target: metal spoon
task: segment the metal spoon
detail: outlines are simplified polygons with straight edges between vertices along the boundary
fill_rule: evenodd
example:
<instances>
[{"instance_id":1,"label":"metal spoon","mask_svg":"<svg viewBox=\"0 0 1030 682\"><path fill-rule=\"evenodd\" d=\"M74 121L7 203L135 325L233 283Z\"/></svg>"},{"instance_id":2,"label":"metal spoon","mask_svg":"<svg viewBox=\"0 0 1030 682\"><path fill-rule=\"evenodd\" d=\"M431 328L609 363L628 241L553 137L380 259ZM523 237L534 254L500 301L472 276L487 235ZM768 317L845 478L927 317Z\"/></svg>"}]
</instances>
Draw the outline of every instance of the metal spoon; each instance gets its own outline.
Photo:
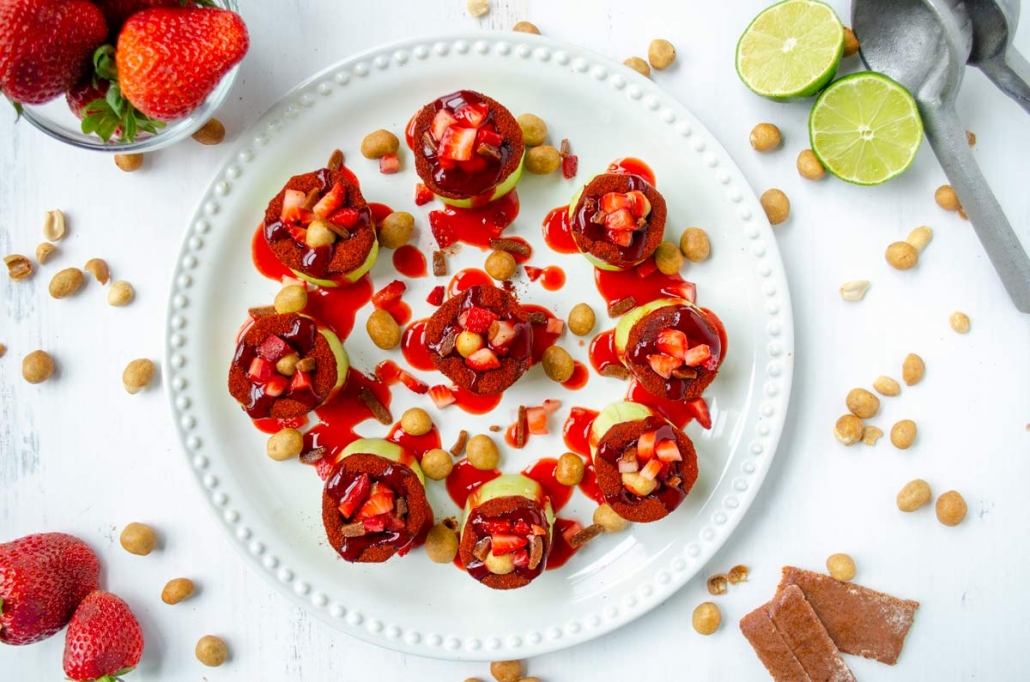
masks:
<instances>
[{"instance_id":1,"label":"metal spoon","mask_svg":"<svg viewBox=\"0 0 1030 682\"><path fill-rule=\"evenodd\" d=\"M916 99L928 139L991 261L1017 309L1030 314L1030 260L979 169L968 145L964 127L957 116L954 105L972 43L971 31L963 34L950 7L939 0L854 0L852 4L852 25L861 42L861 56L870 69L886 74L906 87Z\"/></svg>"},{"instance_id":2,"label":"metal spoon","mask_svg":"<svg viewBox=\"0 0 1030 682\"><path fill-rule=\"evenodd\" d=\"M977 67L1002 91L1030 114L1030 64L1011 44L1018 23L1019 0L964 0L964 9L968 17L973 38L971 52L968 63Z\"/></svg>"}]
</instances>

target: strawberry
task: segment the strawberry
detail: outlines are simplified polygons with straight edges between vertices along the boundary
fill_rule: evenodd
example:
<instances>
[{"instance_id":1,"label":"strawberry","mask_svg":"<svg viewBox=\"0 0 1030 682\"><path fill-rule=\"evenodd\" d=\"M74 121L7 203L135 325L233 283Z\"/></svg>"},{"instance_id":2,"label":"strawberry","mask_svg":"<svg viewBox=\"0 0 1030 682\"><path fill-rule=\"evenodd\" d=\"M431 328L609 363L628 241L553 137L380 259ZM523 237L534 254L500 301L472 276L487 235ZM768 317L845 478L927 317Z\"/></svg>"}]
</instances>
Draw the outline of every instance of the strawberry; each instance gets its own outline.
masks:
<instances>
[{"instance_id":1,"label":"strawberry","mask_svg":"<svg viewBox=\"0 0 1030 682\"><path fill-rule=\"evenodd\" d=\"M633 204L627 194L619 192L609 192L601 197L600 206L601 210L606 214L610 214L622 209L631 209Z\"/></svg>"},{"instance_id":2,"label":"strawberry","mask_svg":"<svg viewBox=\"0 0 1030 682\"><path fill-rule=\"evenodd\" d=\"M685 357L687 351L688 341L685 333L676 329L668 328L660 331L657 337L657 349L662 353L681 359Z\"/></svg>"},{"instance_id":3,"label":"strawberry","mask_svg":"<svg viewBox=\"0 0 1030 682\"><path fill-rule=\"evenodd\" d=\"M605 235L609 241L619 247L626 248L632 244L633 238L633 233L629 231L614 231L608 230Z\"/></svg>"},{"instance_id":4,"label":"strawberry","mask_svg":"<svg viewBox=\"0 0 1030 682\"><path fill-rule=\"evenodd\" d=\"M263 388L265 394L274 398L281 396L289 385L290 381L284 376L277 374L268 379Z\"/></svg>"},{"instance_id":5,"label":"strawberry","mask_svg":"<svg viewBox=\"0 0 1030 682\"><path fill-rule=\"evenodd\" d=\"M360 474L348 487L340 501L338 508L340 512L346 519L350 519L358 508L365 500L368 497L371 486L371 482L370 477L366 474Z\"/></svg>"},{"instance_id":6,"label":"strawberry","mask_svg":"<svg viewBox=\"0 0 1030 682\"><path fill-rule=\"evenodd\" d=\"M449 127L457 125L458 121L451 113L444 109L440 109L435 115L431 127L431 134L437 141L441 140L445 132Z\"/></svg>"},{"instance_id":7,"label":"strawberry","mask_svg":"<svg viewBox=\"0 0 1030 682\"><path fill-rule=\"evenodd\" d=\"M442 211L430 211L429 218L432 233L440 249L445 249L454 243L456 238L452 227L446 213Z\"/></svg>"},{"instance_id":8,"label":"strawberry","mask_svg":"<svg viewBox=\"0 0 1030 682\"><path fill-rule=\"evenodd\" d=\"M454 113L454 118L468 128L478 128L485 120L489 113L488 105L484 102L476 104L470 104L463 106Z\"/></svg>"},{"instance_id":9,"label":"strawberry","mask_svg":"<svg viewBox=\"0 0 1030 682\"><path fill-rule=\"evenodd\" d=\"M675 441L667 440L659 443L656 448L656 456L659 461L666 463L682 461L682 455Z\"/></svg>"},{"instance_id":10,"label":"strawberry","mask_svg":"<svg viewBox=\"0 0 1030 682\"><path fill-rule=\"evenodd\" d=\"M439 142L438 152L439 158L455 161L468 161L472 159L476 135L476 129L451 126L446 128Z\"/></svg>"},{"instance_id":11,"label":"strawberry","mask_svg":"<svg viewBox=\"0 0 1030 682\"><path fill-rule=\"evenodd\" d=\"M689 349L683 357L683 363L691 367L695 367L700 365L711 357L710 347L706 344L702 344Z\"/></svg>"},{"instance_id":12,"label":"strawberry","mask_svg":"<svg viewBox=\"0 0 1030 682\"><path fill-rule=\"evenodd\" d=\"M549 317L546 324L545 329L545 333L560 335L564 329L564 321L558 318Z\"/></svg>"},{"instance_id":13,"label":"strawberry","mask_svg":"<svg viewBox=\"0 0 1030 682\"><path fill-rule=\"evenodd\" d=\"M547 420L548 411L541 407L530 407L526 409L527 422L529 429L531 435L548 435Z\"/></svg>"},{"instance_id":14,"label":"strawberry","mask_svg":"<svg viewBox=\"0 0 1030 682\"><path fill-rule=\"evenodd\" d=\"M445 289L441 284L432 289L430 293L427 297L426 302L435 306L439 306L443 304Z\"/></svg>"},{"instance_id":15,"label":"strawberry","mask_svg":"<svg viewBox=\"0 0 1030 682\"><path fill-rule=\"evenodd\" d=\"M78 538L63 533L45 533L25 537L0 545L0 642L12 645L23 645L38 642L55 634L68 623L79 604L89 593L97 589L99 578L99 562L93 550Z\"/></svg>"},{"instance_id":16,"label":"strawberry","mask_svg":"<svg viewBox=\"0 0 1030 682\"><path fill-rule=\"evenodd\" d=\"M465 360L465 364L472 369L476 371L486 371L498 368L502 365L494 351L488 348L481 348L470 355Z\"/></svg>"},{"instance_id":17,"label":"strawberry","mask_svg":"<svg viewBox=\"0 0 1030 682\"><path fill-rule=\"evenodd\" d=\"M64 655L64 672L69 679L79 681L113 682L136 667L140 660L144 647L144 641L141 627L128 606L122 599L110 593L98 590L91 593L82 601L71 620L66 635Z\"/></svg>"},{"instance_id":18,"label":"strawberry","mask_svg":"<svg viewBox=\"0 0 1030 682\"><path fill-rule=\"evenodd\" d=\"M516 568L527 568L529 563L530 557L529 552L525 549L517 549L512 554L513 563Z\"/></svg>"},{"instance_id":19,"label":"strawberry","mask_svg":"<svg viewBox=\"0 0 1030 682\"><path fill-rule=\"evenodd\" d=\"M651 205L645 194L638 190L634 190L625 195L630 203L630 210L633 216L638 219L646 217L651 212Z\"/></svg>"},{"instance_id":20,"label":"strawberry","mask_svg":"<svg viewBox=\"0 0 1030 682\"><path fill-rule=\"evenodd\" d=\"M637 222L628 208L623 208L610 213L605 216L605 226L607 230L616 232L623 231L631 232L637 230Z\"/></svg>"},{"instance_id":21,"label":"strawberry","mask_svg":"<svg viewBox=\"0 0 1030 682\"><path fill-rule=\"evenodd\" d=\"M173 120L187 115L199 107L226 73L242 60L249 47L249 35L241 17L234 12L213 8L153 8L136 13L127 20L118 38L116 60L120 86L125 97L138 109L149 117L163 121Z\"/></svg>"},{"instance_id":22,"label":"strawberry","mask_svg":"<svg viewBox=\"0 0 1030 682\"><path fill-rule=\"evenodd\" d=\"M648 363L653 371L664 379L670 379L673 371L684 364L681 359L662 353L657 354L652 354L647 356Z\"/></svg>"},{"instance_id":23,"label":"strawberry","mask_svg":"<svg viewBox=\"0 0 1030 682\"><path fill-rule=\"evenodd\" d=\"M705 429L711 429L712 423L710 412L707 404L704 398L697 398L685 403L693 413L699 424Z\"/></svg>"},{"instance_id":24,"label":"strawberry","mask_svg":"<svg viewBox=\"0 0 1030 682\"><path fill-rule=\"evenodd\" d=\"M491 325L488 337L488 341L491 346L496 349L502 349L508 345L516 335L515 325L511 322L507 321L498 320L495 325Z\"/></svg>"},{"instance_id":25,"label":"strawberry","mask_svg":"<svg viewBox=\"0 0 1030 682\"><path fill-rule=\"evenodd\" d=\"M390 489L375 482L372 487L371 492L369 497L357 512L356 519L361 520L370 519L377 516L393 512L395 505L395 494Z\"/></svg>"},{"instance_id":26,"label":"strawberry","mask_svg":"<svg viewBox=\"0 0 1030 682\"><path fill-rule=\"evenodd\" d=\"M648 460L652 459L655 455L657 431L647 431L640 435L637 442L637 456L639 459Z\"/></svg>"},{"instance_id":27,"label":"strawberry","mask_svg":"<svg viewBox=\"0 0 1030 682\"><path fill-rule=\"evenodd\" d=\"M639 474L640 476L649 481L654 481L661 470L663 465L663 462L657 459L652 459L642 468Z\"/></svg>"},{"instance_id":28,"label":"strawberry","mask_svg":"<svg viewBox=\"0 0 1030 682\"><path fill-rule=\"evenodd\" d=\"M68 92L66 97L70 109L82 120L81 129L86 134L96 134L107 142L112 138L132 142L140 131L155 135L165 124L145 116L126 100L121 91L115 61L114 47L105 44L93 53L93 69Z\"/></svg>"},{"instance_id":29,"label":"strawberry","mask_svg":"<svg viewBox=\"0 0 1030 682\"><path fill-rule=\"evenodd\" d=\"M289 349L289 346L279 337L275 335L270 335L257 347L256 352L259 357L274 363L283 357Z\"/></svg>"},{"instance_id":30,"label":"strawberry","mask_svg":"<svg viewBox=\"0 0 1030 682\"><path fill-rule=\"evenodd\" d=\"M495 556L507 554L526 546L528 543L528 538L521 536L508 534L496 533L491 535L491 553Z\"/></svg>"},{"instance_id":31,"label":"strawberry","mask_svg":"<svg viewBox=\"0 0 1030 682\"><path fill-rule=\"evenodd\" d=\"M327 218L345 203L347 195L346 187L340 182L336 182L326 194L320 198L318 202L311 209L314 214L321 218Z\"/></svg>"},{"instance_id":32,"label":"strawberry","mask_svg":"<svg viewBox=\"0 0 1030 682\"><path fill-rule=\"evenodd\" d=\"M637 266L634 271L639 278L647 278L657 270L657 264L653 258L649 258Z\"/></svg>"},{"instance_id":33,"label":"strawberry","mask_svg":"<svg viewBox=\"0 0 1030 682\"><path fill-rule=\"evenodd\" d=\"M81 120L89 113L95 113L96 109L89 106L96 100L105 98L109 88L110 82L105 79L95 79L92 74L87 74L66 92L66 101L71 111Z\"/></svg>"},{"instance_id":34,"label":"strawberry","mask_svg":"<svg viewBox=\"0 0 1030 682\"><path fill-rule=\"evenodd\" d=\"M309 389L313 389L313 383L309 374L300 370L296 370L290 379L288 387L291 393L302 390Z\"/></svg>"},{"instance_id":35,"label":"strawberry","mask_svg":"<svg viewBox=\"0 0 1030 682\"><path fill-rule=\"evenodd\" d=\"M463 328L468 331L479 334L487 333L490 329L492 324L499 319L497 315L488 309L477 307L471 307L464 315Z\"/></svg>"},{"instance_id":36,"label":"strawberry","mask_svg":"<svg viewBox=\"0 0 1030 682\"><path fill-rule=\"evenodd\" d=\"M551 399L545 399L542 406L547 414L552 414L556 412L561 408L562 404L561 400Z\"/></svg>"},{"instance_id":37,"label":"strawberry","mask_svg":"<svg viewBox=\"0 0 1030 682\"><path fill-rule=\"evenodd\" d=\"M56 98L74 86L87 71L91 56L107 37L107 25L100 9L86 0L3 0L0 4L0 92L16 103L40 104Z\"/></svg>"},{"instance_id":38,"label":"strawberry","mask_svg":"<svg viewBox=\"0 0 1030 682\"><path fill-rule=\"evenodd\" d=\"M564 179L572 179L577 175L578 169L578 156L574 155L569 155L562 159L562 171Z\"/></svg>"},{"instance_id":39,"label":"strawberry","mask_svg":"<svg viewBox=\"0 0 1030 682\"><path fill-rule=\"evenodd\" d=\"M512 533L513 529L513 525L510 520L500 519L491 519L483 522L482 525L487 534L505 534Z\"/></svg>"},{"instance_id":40,"label":"strawberry","mask_svg":"<svg viewBox=\"0 0 1030 682\"><path fill-rule=\"evenodd\" d=\"M456 398L451 389L444 385L436 385L429 388L429 395L438 409L442 409L456 402Z\"/></svg>"},{"instance_id":41,"label":"strawberry","mask_svg":"<svg viewBox=\"0 0 1030 682\"><path fill-rule=\"evenodd\" d=\"M258 383L263 383L269 380L274 375L274 364L260 357L255 357L252 361L248 369L248 375L251 380Z\"/></svg>"},{"instance_id":42,"label":"strawberry","mask_svg":"<svg viewBox=\"0 0 1030 682\"><path fill-rule=\"evenodd\" d=\"M395 280L374 294L372 298L373 306L377 309L386 309L398 301L406 290L406 284L399 280Z\"/></svg>"},{"instance_id":43,"label":"strawberry","mask_svg":"<svg viewBox=\"0 0 1030 682\"><path fill-rule=\"evenodd\" d=\"M416 205L421 206L431 202L434 197L433 191L429 190L427 186L422 183L416 183L415 196L414 200Z\"/></svg>"},{"instance_id":44,"label":"strawberry","mask_svg":"<svg viewBox=\"0 0 1030 682\"><path fill-rule=\"evenodd\" d=\"M528 265L524 265L524 270L526 274L528 279L533 282L537 281L543 274L544 270L538 267Z\"/></svg>"},{"instance_id":45,"label":"strawberry","mask_svg":"<svg viewBox=\"0 0 1030 682\"><path fill-rule=\"evenodd\" d=\"M583 526L578 522L573 522L561 531L561 534L566 543L571 544L571 539L583 530Z\"/></svg>"},{"instance_id":46,"label":"strawberry","mask_svg":"<svg viewBox=\"0 0 1030 682\"><path fill-rule=\"evenodd\" d=\"M379 169L381 174L394 174L400 171L400 163L397 154L387 154L380 158Z\"/></svg>"},{"instance_id":47,"label":"strawberry","mask_svg":"<svg viewBox=\"0 0 1030 682\"><path fill-rule=\"evenodd\" d=\"M398 369L397 373L399 379L408 389L417 394L423 395L429 391L429 386L405 370Z\"/></svg>"}]
</instances>

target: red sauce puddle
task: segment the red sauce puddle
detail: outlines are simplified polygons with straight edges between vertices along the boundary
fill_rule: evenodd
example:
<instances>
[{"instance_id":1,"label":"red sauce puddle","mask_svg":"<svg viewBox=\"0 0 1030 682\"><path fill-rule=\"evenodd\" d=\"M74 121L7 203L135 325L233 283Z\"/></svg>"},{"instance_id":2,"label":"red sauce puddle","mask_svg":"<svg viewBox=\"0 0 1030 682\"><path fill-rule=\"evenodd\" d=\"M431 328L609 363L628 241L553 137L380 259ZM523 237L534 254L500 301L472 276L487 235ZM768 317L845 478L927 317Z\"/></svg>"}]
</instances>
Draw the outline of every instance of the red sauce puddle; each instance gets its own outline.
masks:
<instances>
[{"instance_id":1,"label":"red sauce puddle","mask_svg":"<svg viewBox=\"0 0 1030 682\"><path fill-rule=\"evenodd\" d=\"M600 504L604 503L604 497L597 485L591 458L589 444L589 433L594 420L599 412L585 408L576 406L571 408L570 414L563 426L563 439L568 450L585 458L586 466L583 479L578 487L587 496Z\"/></svg>"},{"instance_id":2,"label":"red sauce puddle","mask_svg":"<svg viewBox=\"0 0 1030 682\"><path fill-rule=\"evenodd\" d=\"M305 450L321 447L326 448L326 453L323 459L331 458L353 441L362 437L353 429L361 423L374 417L370 410L360 398L361 390L366 388L371 391L384 406L389 407L392 397L389 387L351 368L348 372L347 382L335 398L314 411L320 421L305 434Z\"/></svg>"},{"instance_id":3,"label":"red sauce puddle","mask_svg":"<svg viewBox=\"0 0 1030 682\"><path fill-rule=\"evenodd\" d=\"M522 471L522 474L540 484L550 499L555 513L567 505L571 497L573 488L562 484L557 481L555 475L558 462L553 458L543 458L532 464Z\"/></svg>"},{"instance_id":4,"label":"red sauce puddle","mask_svg":"<svg viewBox=\"0 0 1030 682\"><path fill-rule=\"evenodd\" d=\"M606 172L613 173L623 173L637 175L643 178L653 186L657 186L654 172L649 165L637 158L631 157L625 157L616 160L609 164Z\"/></svg>"},{"instance_id":5,"label":"red sauce puddle","mask_svg":"<svg viewBox=\"0 0 1030 682\"><path fill-rule=\"evenodd\" d=\"M385 439L406 448L411 451L420 464L425 453L432 449L437 449L441 448L441 442L439 433L435 426L426 434L419 436L415 436L405 433L398 422L390 430Z\"/></svg>"},{"instance_id":6,"label":"red sauce puddle","mask_svg":"<svg viewBox=\"0 0 1030 682\"><path fill-rule=\"evenodd\" d=\"M683 429L692 421L697 418L701 412L707 413L707 408L703 398L689 401L672 400L655 396L642 387L637 381L631 380L626 396L627 400L649 406L657 411L678 428Z\"/></svg>"},{"instance_id":7,"label":"red sauce puddle","mask_svg":"<svg viewBox=\"0 0 1030 682\"><path fill-rule=\"evenodd\" d=\"M551 547L547 561L546 570L553 570L564 566L571 558L575 554L577 550L571 547L564 537L564 532L577 525L581 525L576 520L557 518L554 523Z\"/></svg>"},{"instance_id":8,"label":"red sauce puddle","mask_svg":"<svg viewBox=\"0 0 1030 682\"><path fill-rule=\"evenodd\" d=\"M519 201L516 189L502 197L485 205L468 208L460 208L449 206L429 212L430 227L439 247L443 249L457 242L464 243L484 249L489 248L489 240L500 237L504 229L513 223L519 213Z\"/></svg>"},{"instance_id":9,"label":"red sauce puddle","mask_svg":"<svg viewBox=\"0 0 1030 682\"><path fill-rule=\"evenodd\" d=\"M557 266L548 266L544 268L539 268L531 266L523 266L530 281L534 282L539 281L544 289L551 291L558 291L566 284L566 276L564 270Z\"/></svg>"},{"instance_id":10,"label":"red sauce puddle","mask_svg":"<svg viewBox=\"0 0 1030 682\"><path fill-rule=\"evenodd\" d=\"M532 363L536 364L540 362L546 349L555 344L561 333L547 332L546 324L532 324L533 338ZM555 319L555 315L550 311L544 307L533 304L525 304L521 307L528 313L536 312L544 315L549 319Z\"/></svg>"},{"instance_id":11,"label":"red sauce puddle","mask_svg":"<svg viewBox=\"0 0 1030 682\"><path fill-rule=\"evenodd\" d=\"M585 387L589 379L589 371L587 367L578 361L574 361L574 368L572 376L561 384L566 388L572 390L579 390Z\"/></svg>"},{"instance_id":12,"label":"red sauce puddle","mask_svg":"<svg viewBox=\"0 0 1030 682\"><path fill-rule=\"evenodd\" d=\"M394 319L399 325L403 325L410 321L412 314L411 307L400 299L398 299L384 308Z\"/></svg>"},{"instance_id":13,"label":"red sauce puddle","mask_svg":"<svg viewBox=\"0 0 1030 682\"><path fill-rule=\"evenodd\" d=\"M572 237L568 215L569 205L553 208L547 215L543 223L543 236L550 249L558 253L571 254L579 252Z\"/></svg>"},{"instance_id":14,"label":"red sauce puddle","mask_svg":"<svg viewBox=\"0 0 1030 682\"><path fill-rule=\"evenodd\" d=\"M523 264L529 261L533 254L533 250L529 242L520 237L510 236L505 238L511 241L517 242L524 246L528 252L524 254L511 253L517 264Z\"/></svg>"},{"instance_id":15,"label":"red sauce puddle","mask_svg":"<svg viewBox=\"0 0 1030 682\"><path fill-rule=\"evenodd\" d=\"M469 268L460 271L453 276L447 287L447 293L448 297L453 297L473 286L495 286L494 282L486 272L480 269L474 268Z\"/></svg>"},{"instance_id":16,"label":"red sauce puddle","mask_svg":"<svg viewBox=\"0 0 1030 682\"><path fill-rule=\"evenodd\" d=\"M460 387L452 387L451 391L456 400L456 406L465 412L471 414L486 414L490 412L500 404L503 394L487 395L480 395L472 392Z\"/></svg>"},{"instance_id":17,"label":"red sauce puddle","mask_svg":"<svg viewBox=\"0 0 1030 682\"><path fill-rule=\"evenodd\" d=\"M661 298L681 298L694 303L696 297L696 288L694 284L685 280L679 275L666 275L656 270L645 277L640 277L636 270L620 271L611 271L595 268L595 283L599 292L606 302L610 303L632 296L637 307Z\"/></svg>"},{"instance_id":18,"label":"red sauce puddle","mask_svg":"<svg viewBox=\"0 0 1030 682\"><path fill-rule=\"evenodd\" d=\"M297 276L279 260L271 250L264 236L262 221L258 226L252 239L252 257L254 265L260 274L270 279L280 281L284 276L293 278Z\"/></svg>"},{"instance_id":19,"label":"red sauce puddle","mask_svg":"<svg viewBox=\"0 0 1030 682\"><path fill-rule=\"evenodd\" d=\"M306 414L298 417L287 419L267 418L257 419L253 420L253 424L259 431L269 434L274 434L285 428L302 429L308 422L308 417Z\"/></svg>"},{"instance_id":20,"label":"red sauce puddle","mask_svg":"<svg viewBox=\"0 0 1030 682\"><path fill-rule=\"evenodd\" d=\"M600 373L607 367L613 365L621 365L615 348L614 337L614 329L602 332L595 336L591 343L589 351L589 356L591 364L596 371Z\"/></svg>"},{"instance_id":21,"label":"red sauce puddle","mask_svg":"<svg viewBox=\"0 0 1030 682\"><path fill-rule=\"evenodd\" d=\"M435 368L425 340L425 332L428 320L420 320L411 324L406 328L402 337L402 352L405 359L412 368L431 372Z\"/></svg>"},{"instance_id":22,"label":"red sauce puddle","mask_svg":"<svg viewBox=\"0 0 1030 682\"><path fill-rule=\"evenodd\" d=\"M401 274L410 278L418 278L427 276L427 262L423 253L415 246L408 244L400 247L394 251L392 259L395 269Z\"/></svg>"},{"instance_id":23,"label":"red sauce puddle","mask_svg":"<svg viewBox=\"0 0 1030 682\"><path fill-rule=\"evenodd\" d=\"M497 470L482 471L475 468L465 458L456 463L452 471L446 479L446 487L449 495L458 507L464 509L468 496L480 486L499 477L501 473Z\"/></svg>"},{"instance_id":24,"label":"red sauce puddle","mask_svg":"<svg viewBox=\"0 0 1030 682\"><path fill-rule=\"evenodd\" d=\"M373 293L373 286L370 276L366 274L354 283L348 286L329 288L317 288L308 292L308 303L304 312L335 331L342 343L349 335L353 328L357 312L370 301Z\"/></svg>"},{"instance_id":25,"label":"red sauce puddle","mask_svg":"<svg viewBox=\"0 0 1030 682\"><path fill-rule=\"evenodd\" d=\"M402 382L408 389L417 394L423 395L428 392L429 386L425 383L399 367L396 363L391 360L383 360L375 367L375 375L378 380L388 386L392 386Z\"/></svg>"}]
</instances>

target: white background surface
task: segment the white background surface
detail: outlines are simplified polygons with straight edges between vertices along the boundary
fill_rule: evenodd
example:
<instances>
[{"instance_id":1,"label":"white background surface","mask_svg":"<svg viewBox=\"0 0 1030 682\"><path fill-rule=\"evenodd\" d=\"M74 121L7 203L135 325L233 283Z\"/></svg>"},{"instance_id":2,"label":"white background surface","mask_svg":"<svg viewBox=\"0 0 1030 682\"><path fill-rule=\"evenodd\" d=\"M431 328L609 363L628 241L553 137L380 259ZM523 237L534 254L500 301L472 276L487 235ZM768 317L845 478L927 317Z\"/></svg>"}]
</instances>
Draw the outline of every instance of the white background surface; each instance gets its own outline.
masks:
<instances>
[{"instance_id":1,"label":"white background surface","mask_svg":"<svg viewBox=\"0 0 1030 682\"><path fill-rule=\"evenodd\" d=\"M528 662L530 673L549 680L618 679L645 674L656 680L767 680L735 622L771 596L784 563L819 569L828 554L842 550L856 557L860 583L923 602L897 668L848 657L858 678L868 680L1015 680L1030 662L1024 568L1030 503L1024 492L1030 469L1030 318L1015 313L967 223L937 208L931 195L945 178L927 146L908 174L884 188L857 188L830 179L814 185L795 175L794 156L806 145L807 104L777 105L754 97L733 73L733 45L748 21L766 3L738 0L730 13L716 3L610 2L575 11L570 3L498 2L483 21L469 18L460 0L356 4L310 0L246 8L254 46L221 118L235 137L295 83L344 56L394 39L475 27L506 31L517 19L531 19L546 33L619 58L644 53L651 37L668 37L679 49L677 66L655 78L690 108L727 147L758 192L777 185L793 199L792 219L776 229L790 277L797 330L793 405L774 469L743 524L712 563L712 573L742 562L752 567L751 581L718 598L725 624L715 636L702 639L690 627L690 610L708 597L700 578L643 619L599 641ZM69 216L69 233L53 263L27 285L1 280L0 342L9 347L0 367L0 541L47 529L81 535L101 553L107 587L130 601L145 630L148 648L136 680L362 679L449 681L487 675L486 666L407 658L350 639L292 607L245 567L210 517L175 442L164 396L158 389L128 397L120 386L120 371L132 357L159 357L168 279L185 221L225 150L187 143L151 156L143 172L124 176L108 158L62 147L4 112L0 171L0 251L30 254L39 242L43 210L60 206ZM1020 109L995 91L978 72L968 71L959 114L978 138L976 156L1024 243L1030 243L1029 121ZM886 431L896 419L913 418L921 428L918 443L905 453L889 446L842 448L830 433L847 391L884 373L900 378L900 362L907 352L921 353L929 366L923 383L887 400L874 422ZM127 309L110 309L94 282L73 300L51 301L45 286L53 272L95 256L106 257L115 276L136 284L138 299ZM895 492L914 476L927 479L937 492L958 488L971 506L968 521L954 530L939 525L930 509L904 516L894 508ZM0 647L0 666L11 679L61 679L62 636L29 648ZM886 246L920 224L932 225L936 237L913 272L893 272L881 257ZM119 528L133 519L153 524L162 533L162 549L144 560L124 553L116 543ZM20 358L40 346L54 354L61 368L54 380L33 388L20 379ZM191 655L196 639L209 632L228 640L233 659L220 670L203 669ZM760 157L747 146L748 130L763 119L777 123L786 135L784 149ZM164 582L183 574L201 585L197 597L172 609L158 600ZM836 291L841 283L858 277L874 282L864 302L846 305ZM947 316L957 308L971 315L973 331L965 337L950 331ZM1023 27L1015 43L1030 53L1030 29ZM857 56L843 70L860 68Z\"/></svg>"}]
</instances>

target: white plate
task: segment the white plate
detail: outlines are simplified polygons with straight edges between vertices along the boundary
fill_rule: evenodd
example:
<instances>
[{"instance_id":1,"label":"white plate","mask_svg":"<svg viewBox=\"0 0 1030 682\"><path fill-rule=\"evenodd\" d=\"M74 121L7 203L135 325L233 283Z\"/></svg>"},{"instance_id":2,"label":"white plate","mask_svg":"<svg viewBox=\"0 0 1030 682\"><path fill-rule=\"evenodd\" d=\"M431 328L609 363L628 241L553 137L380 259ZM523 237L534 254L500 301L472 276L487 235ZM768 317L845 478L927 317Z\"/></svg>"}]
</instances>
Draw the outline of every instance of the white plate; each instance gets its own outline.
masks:
<instances>
[{"instance_id":1,"label":"white plate","mask_svg":"<svg viewBox=\"0 0 1030 682\"><path fill-rule=\"evenodd\" d=\"M585 50L541 37L510 33L477 34L401 42L343 61L298 86L267 112L237 144L203 196L178 256L169 307L165 376L177 428L192 470L217 518L247 562L289 599L348 634L397 650L439 658L493 660L534 655L574 645L615 629L653 608L697 573L737 526L768 472L784 422L793 370L793 325L787 284L774 237L752 190L725 151L686 109L637 73ZM687 225L703 226L712 238L712 258L701 265L689 265L687 276L698 284L698 302L718 312L728 329L729 353L718 378L707 392L715 424L708 433L693 423L688 429L699 451L700 478L684 504L668 519L595 540L560 570L548 571L527 588L509 592L490 591L451 566L433 564L419 551L381 565L348 565L326 544L320 518L320 481L308 466L274 463L264 455L264 440L227 393L225 382L236 333L250 306L269 304L278 286L258 274L251 262L250 241L267 202L289 176L322 166L333 148L342 147L368 198L416 214L419 244L428 254L432 243L423 208L413 207L414 170L410 152L403 153L403 173L385 177L356 151L364 134L381 127L401 133L410 116L424 103L460 87L483 90L517 113L531 111L545 118L555 140L568 136L581 164L578 180L527 176L520 185L521 215L508 232L531 240L535 265L560 264L569 281L557 294L524 282L518 286L522 298L550 307L563 318L572 304L588 300L599 313L599 330L609 323L585 258L546 251L540 227L547 210L567 202L576 187L619 156L637 156L652 164L669 207L668 233L674 240ZM502 449L502 469L515 472L539 457L562 453L561 424L573 404L599 409L624 395L626 383L593 375L585 390L572 392L551 383L536 366L514 386L494 415L473 418L453 407L438 413L424 396L418 404L404 387L394 389L394 415L413 404L427 406L441 428L445 448L461 428L484 433L488 424L511 424L516 406L560 397L566 406L551 422L552 437L533 437L525 451ZM368 373L383 356L364 334L364 309L347 344L354 365ZM410 281L406 298L418 319L432 313L424 298L434 278ZM457 513L441 484L429 485L438 518ZM387 250L372 273L377 289L397 276ZM577 492L566 513L588 522L593 504ZM467 246L450 268L482 266L484 253ZM567 333L561 343L583 362L588 352ZM386 427L366 421L363 435L384 435ZM418 373L430 383L445 383L438 373Z\"/></svg>"}]
</instances>

